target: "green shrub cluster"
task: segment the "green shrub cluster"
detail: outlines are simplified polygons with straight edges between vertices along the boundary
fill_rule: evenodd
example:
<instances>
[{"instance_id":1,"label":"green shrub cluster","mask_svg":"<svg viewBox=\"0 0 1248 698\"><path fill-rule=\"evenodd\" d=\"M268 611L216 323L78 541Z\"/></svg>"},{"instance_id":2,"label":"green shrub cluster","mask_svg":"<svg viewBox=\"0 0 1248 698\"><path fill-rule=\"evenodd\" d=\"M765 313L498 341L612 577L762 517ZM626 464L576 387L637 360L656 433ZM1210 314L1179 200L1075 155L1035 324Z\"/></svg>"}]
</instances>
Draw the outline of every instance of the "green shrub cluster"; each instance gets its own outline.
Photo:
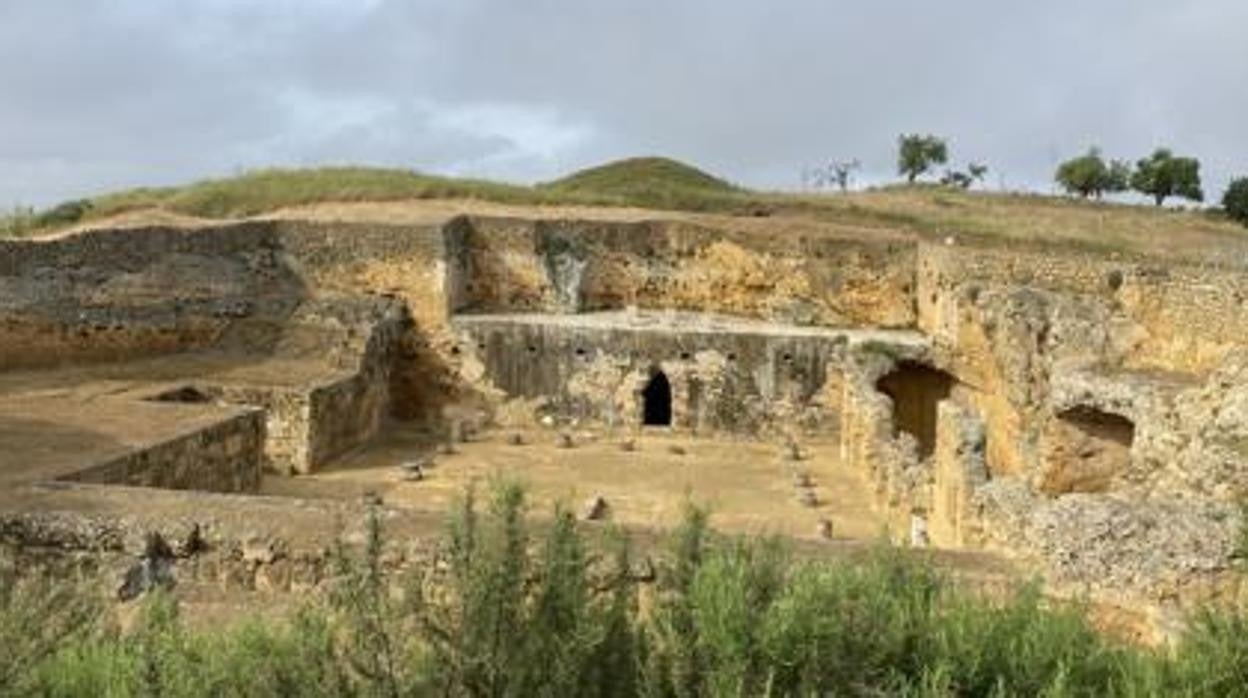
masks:
<instances>
[{"instance_id":1,"label":"green shrub cluster","mask_svg":"<svg viewBox=\"0 0 1248 698\"><path fill-rule=\"evenodd\" d=\"M624 536L586 534L564 509L540 527L529 523L520 487L498 487L482 513L471 491L465 496L446 533L442 563L395 580L382 568L382 527L370 517L368 543L359 554L340 549L330 598L281 624L250 623L227 631L190 633L168 596L150 597L135 628L123 633L83 621L90 607L69 602L55 586L40 594L7 578L0 601L0 679L7 694L61 696L644 696L654 698L709 696L1231 696L1248 694L1248 621L1241 616L1207 614L1195 619L1190 636L1173 651L1155 652L1116 644L1093 631L1078 608L1053 607L1031 587L1003 600L991 601L956 591L942 576L914 557L883 546L864 560L798 559L775 540L728 540L713 535L703 512L691 508L682 526L671 534L653 572L637 562Z\"/></svg>"}]
</instances>

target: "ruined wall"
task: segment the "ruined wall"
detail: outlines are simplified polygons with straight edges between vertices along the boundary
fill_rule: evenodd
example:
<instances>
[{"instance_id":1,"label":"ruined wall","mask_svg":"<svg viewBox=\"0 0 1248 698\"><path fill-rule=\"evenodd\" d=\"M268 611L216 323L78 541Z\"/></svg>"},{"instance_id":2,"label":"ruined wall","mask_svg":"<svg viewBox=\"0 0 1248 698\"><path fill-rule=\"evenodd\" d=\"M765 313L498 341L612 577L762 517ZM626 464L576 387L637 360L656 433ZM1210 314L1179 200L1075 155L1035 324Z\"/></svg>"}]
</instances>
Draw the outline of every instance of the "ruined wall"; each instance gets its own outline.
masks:
<instances>
[{"instance_id":1,"label":"ruined wall","mask_svg":"<svg viewBox=\"0 0 1248 698\"><path fill-rule=\"evenodd\" d=\"M259 410L242 409L212 425L73 474L61 479L75 482L231 493L254 491L259 485L265 437L264 414Z\"/></svg>"},{"instance_id":2,"label":"ruined wall","mask_svg":"<svg viewBox=\"0 0 1248 698\"><path fill-rule=\"evenodd\" d=\"M1225 270L1180 265L1162 271L1144 264L1083 255L1022 253L924 245L919 253L919 326L931 334L951 368L968 387L968 399L988 424L988 463L994 477L1021 476L1034 486L1056 492L1072 486L1057 463L1074 463L1061 453L1073 436L1058 419L1061 412L1089 408L1130 419L1137 434L1126 465L1104 466L1117 474L1097 486L1120 490L1129 486L1139 495L1178 486L1172 494L1218 491L1221 498L1244 489L1235 461L1236 444L1247 433L1222 422L1215 446L1193 448L1184 436L1201 431L1203 421L1215 416L1213 389L1201 387L1216 381L1222 391L1237 395L1240 385L1225 368L1234 363L1236 345L1248 338L1248 323L1235 300L1248 290L1248 278ZM1102 466L1088 462L1081 477Z\"/></svg>"},{"instance_id":3,"label":"ruined wall","mask_svg":"<svg viewBox=\"0 0 1248 698\"><path fill-rule=\"evenodd\" d=\"M826 385L851 343L862 340L845 333L813 330L804 332L776 328L736 329L726 324L716 329L713 317L676 314L659 326L661 315L606 314L582 316L582 321L544 321L534 316L461 316L456 322L465 336L460 348L466 362L479 363L483 379L509 397L542 401L550 412L631 427L642 423L642 393L652 376L661 370L672 388L673 425L683 428L753 433L782 424L809 431L826 426L836 415L823 402ZM902 334L895 341L916 343L917 337Z\"/></svg>"},{"instance_id":4,"label":"ruined wall","mask_svg":"<svg viewBox=\"0 0 1248 698\"><path fill-rule=\"evenodd\" d=\"M301 281L278 261L270 224L248 223L194 230L162 228L93 231L46 241L0 241L0 363L6 369L98 361L110 361L214 346L231 325L241 319L259 316L281 318L307 293Z\"/></svg>"},{"instance_id":5,"label":"ruined wall","mask_svg":"<svg viewBox=\"0 0 1248 698\"><path fill-rule=\"evenodd\" d=\"M630 306L711 312L803 324L834 326L904 327L913 325L914 245L823 237L798 238L703 227L681 222L655 221L635 223L471 218L450 239L448 253L454 279L452 309L458 312L494 313L535 311L564 313L623 308Z\"/></svg>"},{"instance_id":6,"label":"ruined wall","mask_svg":"<svg viewBox=\"0 0 1248 698\"><path fill-rule=\"evenodd\" d=\"M655 372L661 371L670 383L674 426L702 430L760 431L768 421L783 417L817 423L821 417L793 412L816 407L813 401L826 379L827 365L838 363L847 341L818 336L786 336L689 328L660 331L614 326L575 326L509 320L506 315L486 318L463 317L458 323L466 336L462 349L482 364L485 378L509 397L546 399L548 411L623 426L641 425L641 394Z\"/></svg>"},{"instance_id":7,"label":"ruined wall","mask_svg":"<svg viewBox=\"0 0 1248 698\"><path fill-rule=\"evenodd\" d=\"M1132 368L1203 374L1217 368L1228 353L1248 341L1248 317L1240 310L1248 295L1248 276L1235 270L1193 265L1132 260L1089 254L1022 252L1008 250L922 244L918 252L918 327L935 336L950 338L968 291L992 288L1023 287L1101 304L1111 310L1115 345L1106 358Z\"/></svg>"}]
</instances>

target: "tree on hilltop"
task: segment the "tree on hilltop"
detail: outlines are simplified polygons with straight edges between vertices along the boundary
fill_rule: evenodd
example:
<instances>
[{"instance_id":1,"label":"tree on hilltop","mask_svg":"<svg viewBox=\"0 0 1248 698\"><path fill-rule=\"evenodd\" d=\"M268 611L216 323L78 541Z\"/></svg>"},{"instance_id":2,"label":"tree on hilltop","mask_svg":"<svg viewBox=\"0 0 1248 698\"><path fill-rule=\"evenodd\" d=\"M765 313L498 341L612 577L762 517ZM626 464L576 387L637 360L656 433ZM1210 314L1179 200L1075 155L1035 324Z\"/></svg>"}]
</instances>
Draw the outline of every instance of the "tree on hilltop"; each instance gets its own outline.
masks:
<instances>
[{"instance_id":1,"label":"tree on hilltop","mask_svg":"<svg viewBox=\"0 0 1248 698\"><path fill-rule=\"evenodd\" d=\"M1077 194L1084 198L1094 197L1099 199L1106 193L1115 193L1127 190L1131 178L1130 167L1127 163L1117 160L1108 162L1104 160L1098 148L1093 147L1085 155L1068 160L1060 164L1055 174L1055 181L1069 193Z\"/></svg>"},{"instance_id":2,"label":"tree on hilltop","mask_svg":"<svg viewBox=\"0 0 1248 698\"><path fill-rule=\"evenodd\" d=\"M1229 217L1248 227L1248 177L1240 177L1231 181L1222 198L1222 205Z\"/></svg>"},{"instance_id":3,"label":"tree on hilltop","mask_svg":"<svg viewBox=\"0 0 1248 698\"><path fill-rule=\"evenodd\" d=\"M989 168L981 163L969 163L966 171L956 170L951 169L946 171L940 181L942 185L964 189L970 189L977 181L982 183L987 173Z\"/></svg>"},{"instance_id":4,"label":"tree on hilltop","mask_svg":"<svg viewBox=\"0 0 1248 698\"><path fill-rule=\"evenodd\" d=\"M948 151L946 141L933 135L903 134L898 138L898 172L906 177L908 183L913 183L917 177L927 172L932 166L945 164L948 159Z\"/></svg>"},{"instance_id":5,"label":"tree on hilltop","mask_svg":"<svg viewBox=\"0 0 1248 698\"><path fill-rule=\"evenodd\" d=\"M1162 148L1155 151L1151 156L1138 161L1135 171L1130 180L1131 187L1141 193L1152 197L1157 206L1161 206L1166 198L1176 196L1198 202L1203 201L1199 170L1199 161L1194 158L1174 156L1170 150Z\"/></svg>"}]
</instances>

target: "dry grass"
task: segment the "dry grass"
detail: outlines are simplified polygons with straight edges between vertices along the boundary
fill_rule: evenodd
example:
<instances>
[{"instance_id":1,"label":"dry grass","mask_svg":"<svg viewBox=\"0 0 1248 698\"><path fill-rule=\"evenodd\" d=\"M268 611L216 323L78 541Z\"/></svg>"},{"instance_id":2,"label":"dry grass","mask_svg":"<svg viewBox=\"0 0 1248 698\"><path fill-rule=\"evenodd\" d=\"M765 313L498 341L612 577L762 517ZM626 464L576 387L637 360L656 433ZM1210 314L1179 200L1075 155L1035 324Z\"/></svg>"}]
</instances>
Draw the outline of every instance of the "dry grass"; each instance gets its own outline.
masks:
<instances>
[{"instance_id":1,"label":"dry grass","mask_svg":"<svg viewBox=\"0 0 1248 698\"><path fill-rule=\"evenodd\" d=\"M524 207L625 208L766 217L782 230L781 219L904 233L936 240L952 235L964 241L1161 258L1239 266L1248 262L1248 232L1220 214L1081 200L1043 195L970 192L930 185L885 188L846 194L801 194L751 191L737 187L687 165L658 158L641 158L589 169L554 182L533 187L488 181L439 177L402 170L357 167L258 171L231 178L204 181L182 187L132 190L95 198L78 223L105 221L136 212L156 213L156 217L241 218L329 203L384 204L418 201L472 202ZM46 232L68 225L62 220L40 227L40 216L27 214L0 222L0 236Z\"/></svg>"},{"instance_id":2,"label":"dry grass","mask_svg":"<svg viewBox=\"0 0 1248 698\"><path fill-rule=\"evenodd\" d=\"M1248 255L1248 231L1211 211L1189 211L1030 194L967 192L932 186L886 188L847 194L789 197L802 202L814 216L833 219L868 218L890 222L928 237L953 236L970 240L1112 254L1137 255L1242 265Z\"/></svg>"}]
</instances>

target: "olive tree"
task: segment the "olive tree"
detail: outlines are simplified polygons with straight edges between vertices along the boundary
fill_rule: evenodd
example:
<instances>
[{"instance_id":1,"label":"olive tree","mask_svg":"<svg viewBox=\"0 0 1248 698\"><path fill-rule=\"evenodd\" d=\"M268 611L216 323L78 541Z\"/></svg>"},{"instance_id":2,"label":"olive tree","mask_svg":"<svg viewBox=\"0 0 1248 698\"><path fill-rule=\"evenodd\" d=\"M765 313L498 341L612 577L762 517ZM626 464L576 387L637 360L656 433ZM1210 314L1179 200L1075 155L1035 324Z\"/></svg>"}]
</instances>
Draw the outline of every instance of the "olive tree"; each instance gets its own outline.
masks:
<instances>
[{"instance_id":1,"label":"olive tree","mask_svg":"<svg viewBox=\"0 0 1248 698\"><path fill-rule=\"evenodd\" d=\"M1098 148L1093 147L1085 155L1070 159L1060 164L1055 174L1055 181L1069 193L1080 195L1084 198L1095 197L1099 199L1106 193L1115 193L1127 190L1130 178L1130 168L1127 163L1119 161L1105 161Z\"/></svg>"},{"instance_id":2,"label":"olive tree","mask_svg":"<svg viewBox=\"0 0 1248 698\"><path fill-rule=\"evenodd\" d=\"M898 138L898 172L906 177L908 183L913 183L917 177L925 173L935 165L944 165L948 159L948 152L946 141L933 135L903 134Z\"/></svg>"},{"instance_id":3,"label":"olive tree","mask_svg":"<svg viewBox=\"0 0 1248 698\"><path fill-rule=\"evenodd\" d=\"M1133 189L1154 199L1156 205L1161 206L1167 197L1176 196L1198 202L1204 201L1199 172L1199 161L1194 158L1175 156L1169 149L1158 149L1149 157L1139 160L1130 181Z\"/></svg>"}]
</instances>

